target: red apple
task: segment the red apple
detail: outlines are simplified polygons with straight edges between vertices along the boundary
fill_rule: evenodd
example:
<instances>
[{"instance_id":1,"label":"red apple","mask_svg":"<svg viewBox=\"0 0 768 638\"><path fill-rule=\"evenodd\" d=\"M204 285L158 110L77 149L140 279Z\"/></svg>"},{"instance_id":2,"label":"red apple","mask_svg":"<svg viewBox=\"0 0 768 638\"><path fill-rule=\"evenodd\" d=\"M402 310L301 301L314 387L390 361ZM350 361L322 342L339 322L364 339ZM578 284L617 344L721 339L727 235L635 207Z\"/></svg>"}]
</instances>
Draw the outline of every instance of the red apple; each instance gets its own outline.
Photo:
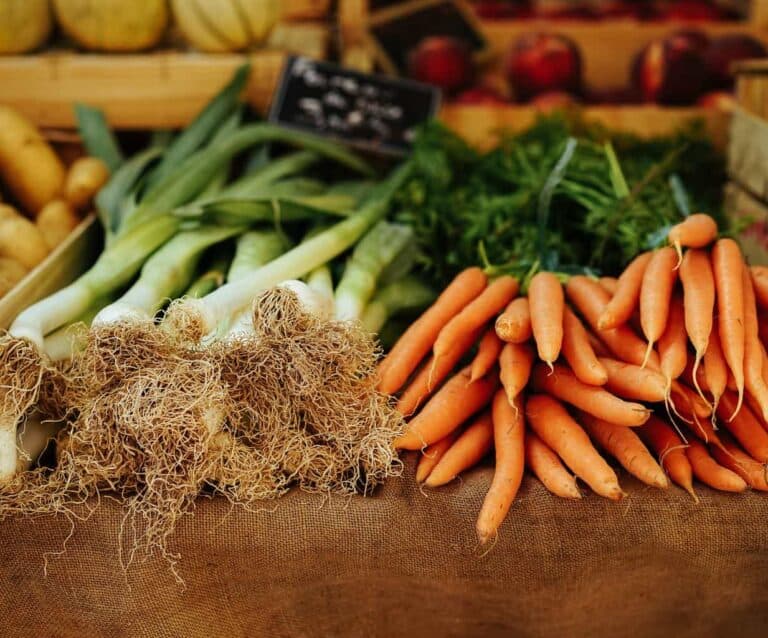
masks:
<instances>
[{"instance_id":1,"label":"red apple","mask_svg":"<svg viewBox=\"0 0 768 638\"><path fill-rule=\"evenodd\" d=\"M703 54L686 36L673 35L667 38L653 42L645 47L633 63L632 74L633 83L641 95L644 101L675 105L693 103L699 96L705 87L706 71Z\"/></svg>"},{"instance_id":2,"label":"red apple","mask_svg":"<svg viewBox=\"0 0 768 638\"><path fill-rule=\"evenodd\" d=\"M567 37L556 34L540 33L530 33L522 36L513 43L504 64L506 75L519 99L527 101L539 94L550 91L563 91L579 95L581 87L581 57L575 43Z\"/></svg>"},{"instance_id":3,"label":"red apple","mask_svg":"<svg viewBox=\"0 0 768 638\"><path fill-rule=\"evenodd\" d=\"M505 104L508 102L506 98L493 88L482 86L475 86L459 93L453 102L460 104L475 105L492 105Z\"/></svg>"},{"instance_id":4,"label":"red apple","mask_svg":"<svg viewBox=\"0 0 768 638\"><path fill-rule=\"evenodd\" d=\"M724 12L712 3L705 0L678 0L664 3L660 8L660 12L662 17L669 20L694 21L715 21L722 20L725 16Z\"/></svg>"},{"instance_id":5,"label":"red apple","mask_svg":"<svg viewBox=\"0 0 768 638\"><path fill-rule=\"evenodd\" d=\"M423 82L435 85L449 93L457 91L470 83L474 75L474 65L469 47L462 41L456 38L440 36L434 36L423 39L411 53L408 62L409 75L413 78Z\"/></svg>"},{"instance_id":6,"label":"red apple","mask_svg":"<svg viewBox=\"0 0 768 638\"><path fill-rule=\"evenodd\" d=\"M568 93L560 91L550 91L538 95L531 101L531 105L535 107L539 111L547 113L552 111L566 109L577 104L578 100L572 95Z\"/></svg>"},{"instance_id":7,"label":"red apple","mask_svg":"<svg viewBox=\"0 0 768 638\"><path fill-rule=\"evenodd\" d=\"M711 108L723 111L732 111L738 103L732 93L725 91L712 91L701 96L697 102L697 105L706 108Z\"/></svg>"},{"instance_id":8,"label":"red apple","mask_svg":"<svg viewBox=\"0 0 768 638\"><path fill-rule=\"evenodd\" d=\"M705 54L710 45L710 39L708 35L699 29L693 28L687 28L675 31L671 37L684 39L689 45L703 55Z\"/></svg>"},{"instance_id":9,"label":"red apple","mask_svg":"<svg viewBox=\"0 0 768 638\"><path fill-rule=\"evenodd\" d=\"M587 98L588 103L601 104L609 104L613 105L622 104L632 104L640 101L636 90L631 87L618 87L610 89L591 90Z\"/></svg>"},{"instance_id":10,"label":"red apple","mask_svg":"<svg viewBox=\"0 0 768 638\"><path fill-rule=\"evenodd\" d=\"M745 35L726 35L713 41L707 51L705 57L709 83L712 88L729 88L733 86L734 78L731 68L734 63L741 60L766 57L768 52L763 44L751 36Z\"/></svg>"},{"instance_id":11,"label":"red apple","mask_svg":"<svg viewBox=\"0 0 768 638\"><path fill-rule=\"evenodd\" d=\"M476 13L481 19L494 20L520 18L528 17L531 11L529 6L527 0L478 0L472 4Z\"/></svg>"}]
</instances>

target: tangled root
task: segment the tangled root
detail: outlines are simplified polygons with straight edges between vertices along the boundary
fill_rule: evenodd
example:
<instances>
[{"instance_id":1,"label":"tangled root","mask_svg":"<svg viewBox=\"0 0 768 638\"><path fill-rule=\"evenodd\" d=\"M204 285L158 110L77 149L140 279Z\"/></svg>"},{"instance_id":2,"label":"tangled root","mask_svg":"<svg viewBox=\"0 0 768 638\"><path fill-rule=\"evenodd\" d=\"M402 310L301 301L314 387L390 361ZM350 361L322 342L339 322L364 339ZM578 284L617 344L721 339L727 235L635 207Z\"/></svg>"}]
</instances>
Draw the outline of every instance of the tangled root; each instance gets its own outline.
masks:
<instances>
[{"instance_id":1,"label":"tangled root","mask_svg":"<svg viewBox=\"0 0 768 638\"><path fill-rule=\"evenodd\" d=\"M400 469L392 443L405 427L402 418L375 388L374 373L378 353L373 340L359 326L327 320L305 312L295 292L278 287L262 294L253 305L253 334L201 347L192 321L178 333L151 322L136 322L91 329L84 347L70 364L41 386L49 411L69 420L69 428L59 435L57 464L52 471L38 470L26 473L0 489L0 515L12 513L40 514L61 512L74 516L89 496L112 495L127 506L120 542L126 567L139 554L159 553L173 563L179 558L169 550L169 538L180 519L194 509L196 496L205 489L246 507L281 494L292 485L324 493L365 492ZM41 387L39 379L30 375L26 386ZM15 405L25 408L29 405L19 399Z\"/></svg>"},{"instance_id":2,"label":"tangled root","mask_svg":"<svg viewBox=\"0 0 768 638\"><path fill-rule=\"evenodd\" d=\"M0 419L6 422L10 421L17 422L37 401L39 390L47 373L53 369L43 359L37 347L31 342L25 339L14 338L6 334L0 338Z\"/></svg>"}]
</instances>

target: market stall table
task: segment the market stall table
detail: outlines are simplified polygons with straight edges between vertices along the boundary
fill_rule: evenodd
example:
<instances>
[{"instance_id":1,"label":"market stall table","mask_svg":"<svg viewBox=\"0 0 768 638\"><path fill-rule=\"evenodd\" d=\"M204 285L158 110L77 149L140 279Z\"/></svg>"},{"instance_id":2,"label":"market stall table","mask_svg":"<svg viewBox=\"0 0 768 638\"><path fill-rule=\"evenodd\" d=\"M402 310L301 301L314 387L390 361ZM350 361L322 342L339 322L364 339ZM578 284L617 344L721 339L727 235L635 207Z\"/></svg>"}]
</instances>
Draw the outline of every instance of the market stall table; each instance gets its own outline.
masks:
<instances>
[{"instance_id":1,"label":"market stall table","mask_svg":"<svg viewBox=\"0 0 768 638\"><path fill-rule=\"evenodd\" d=\"M698 485L699 505L677 487L665 491L647 488L621 474L628 498L616 504L587 493L579 503L554 498L537 481L527 478L494 547L484 555L474 539L474 520L490 479L490 468L472 471L461 481L441 490L420 492L413 480L413 464L409 459L404 478L391 480L371 498L325 498L294 490L256 514L232 508L223 499L199 499L195 514L181 521L172 548L183 556L177 568L186 585L180 586L163 559L137 560L125 574L119 564L117 534L124 512L118 504L105 498L88 521L78 521L62 555L47 556L47 576L43 574L45 553L60 550L71 529L66 518L13 519L0 523L1 614L6 638L14 636L319 636L625 636L650 637L765 636L768 629L768 495L751 492L741 495L717 493Z\"/></svg>"}]
</instances>

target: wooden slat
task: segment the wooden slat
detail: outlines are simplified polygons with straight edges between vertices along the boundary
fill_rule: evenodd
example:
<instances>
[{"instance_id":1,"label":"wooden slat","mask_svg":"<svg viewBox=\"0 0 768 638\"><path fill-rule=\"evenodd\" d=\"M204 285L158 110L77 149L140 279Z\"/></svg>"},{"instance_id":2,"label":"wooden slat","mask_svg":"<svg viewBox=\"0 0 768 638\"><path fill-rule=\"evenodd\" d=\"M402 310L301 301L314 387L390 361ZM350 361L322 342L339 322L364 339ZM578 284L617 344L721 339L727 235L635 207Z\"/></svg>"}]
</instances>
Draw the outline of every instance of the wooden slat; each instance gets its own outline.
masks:
<instances>
[{"instance_id":1,"label":"wooden slat","mask_svg":"<svg viewBox=\"0 0 768 638\"><path fill-rule=\"evenodd\" d=\"M260 111L266 111L285 59L284 52L267 50L248 55L234 54L209 55L190 53L166 52L138 55L110 55L59 53L23 56L0 56L0 101L18 109L42 127L73 127L75 123L72 106L73 102L85 102L103 109L111 125L117 128L167 128L184 126L230 78L235 69L248 59L252 65L251 77L246 91L247 101Z\"/></svg>"},{"instance_id":2,"label":"wooden slat","mask_svg":"<svg viewBox=\"0 0 768 638\"><path fill-rule=\"evenodd\" d=\"M100 243L101 227L93 214L81 222L79 226L37 266L7 294L0 299L0 329L6 329L23 309L69 284L90 266L95 259Z\"/></svg>"},{"instance_id":3,"label":"wooden slat","mask_svg":"<svg viewBox=\"0 0 768 638\"><path fill-rule=\"evenodd\" d=\"M737 184L731 182L726 185L725 192L725 212L734 220L748 219L750 223L740 234L739 241L748 261L753 264L768 264L768 207L765 203L760 201L744 190Z\"/></svg>"},{"instance_id":4,"label":"wooden slat","mask_svg":"<svg viewBox=\"0 0 768 638\"><path fill-rule=\"evenodd\" d=\"M587 120L597 122L611 128L646 137L669 134L694 118L703 120L709 133L717 145L724 149L727 139L729 115L714 109L686 108L666 108L653 105L632 106L586 107L578 111ZM507 106L457 105L448 104L441 109L440 119L472 143L481 148L490 148L498 142L499 136L504 130L518 131L528 127L534 122L539 112L534 107L514 105Z\"/></svg>"}]
</instances>

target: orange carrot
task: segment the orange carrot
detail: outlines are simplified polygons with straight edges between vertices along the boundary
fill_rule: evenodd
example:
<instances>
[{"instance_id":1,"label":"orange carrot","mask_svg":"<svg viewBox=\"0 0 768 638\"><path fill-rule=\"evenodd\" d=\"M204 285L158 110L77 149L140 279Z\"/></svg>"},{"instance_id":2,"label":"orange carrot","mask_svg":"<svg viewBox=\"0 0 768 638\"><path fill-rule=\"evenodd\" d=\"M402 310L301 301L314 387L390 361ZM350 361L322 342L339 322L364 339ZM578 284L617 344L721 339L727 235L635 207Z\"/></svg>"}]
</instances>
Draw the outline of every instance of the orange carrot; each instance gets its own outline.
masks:
<instances>
[{"instance_id":1,"label":"orange carrot","mask_svg":"<svg viewBox=\"0 0 768 638\"><path fill-rule=\"evenodd\" d=\"M587 335L589 340L589 343L593 350L596 356L600 357L605 356L611 356L610 352L603 342L591 331L587 331Z\"/></svg>"},{"instance_id":2,"label":"orange carrot","mask_svg":"<svg viewBox=\"0 0 768 638\"><path fill-rule=\"evenodd\" d=\"M714 407L715 409L726 387L728 379L728 371L726 362L722 352L720 339L718 330L713 330L711 334L708 346L704 356L704 376L708 390L712 394Z\"/></svg>"},{"instance_id":3,"label":"orange carrot","mask_svg":"<svg viewBox=\"0 0 768 638\"><path fill-rule=\"evenodd\" d=\"M563 325L564 295L561 283L554 274L547 272L538 272L531 280L529 287L528 294L532 329L538 352L539 358L550 365L559 358L563 336Z\"/></svg>"},{"instance_id":4,"label":"orange carrot","mask_svg":"<svg viewBox=\"0 0 768 638\"><path fill-rule=\"evenodd\" d=\"M498 384L497 375L493 374L469 384L470 372L468 367L449 379L436 394L427 402L422 410L411 420L405 433L395 441L395 447L402 449L417 450L434 443L444 437L475 413L484 407L490 400Z\"/></svg>"},{"instance_id":5,"label":"orange carrot","mask_svg":"<svg viewBox=\"0 0 768 638\"><path fill-rule=\"evenodd\" d=\"M580 412L579 421L593 440L604 450L611 455L631 474L648 485L666 489L669 485L666 475L635 432L631 428L618 427L586 413Z\"/></svg>"},{"instance_id":6,"label":"orange carrot","mask_svg":"<svg viewBox=\"0 0 768 638\"><path fill-rule=\"evenodd\" d=\"M768 387L763 378L763 360L764 350L759 338L759 329L755 296L751 278L746 265L743 269L744 303L744 337L745 341L744 364L744 377L746 389L758 403L760 407L759 413L764 421L768 419Z\"/></svg>"},{"instance_id":7,"label":"orange carrot","mask_svg":"<svg viewBox=\"0 0 768 638\"><path fill-rule=\"evenodd\" d=\"M748 485L739 475L717 463L709 453L705 445L696 440L691 440L685 452L696 478L706 485L718 490L732 492L743 492Z\"/></svg>"},{"instance_id":8,"label":"orange carrot","mask_svg":"<svg viewBox=\"0 0 768 638\"><path fill-rule=\"evenodd\" d=\"M598 360L589 338L587 331L570 308L566 306L564 311L562 352L563 356L570 366L579 380L590 385L604 385L608 377L606 370Z\"/></svg>"},{"instance_id":9,"label":"orange carrot","mask_svg":"<svg viewBox=\"0 0 768 638\"><path fill-rule=\"evenodd\" d=\"M540 394L529 397L526 406L526 416L532 428L546 444L556 452L574 473L585 481L596 493L609 499L618 500L623 496L616 474L595 449L584 430L572 418L560 402L548 395Z\"/></svg>"},{"instance_id":10,"label":"orange carrot","mask_svg":"<svg viewBox=\"0 0 768 638\"><path fill-rule=\"evenodd\" d=\"M414 414L419 407L454 369L456 365L472 347L479 337L481 329L468 333L458 339L450 353L443 357L437 362L431 356L419 370L402 394L397 404L397 410L406 417Z\"/></svg>"},{"instance_id":11,"label":"orange carrot","mask_svg":"<svg viewBox=\"0 0 768 638\"><path fill-rule=\"evenodd\" d=\"M676 406L683 418L689 420L688 428L695 437L707 444L717 446L722 448L722 442L717 431L715 431L712 421L708 418L701 419L692 412L689 405L684 404Z\"/></svg>"},{"instance_id":12,"label":"orange carrot","mask_svg":"<svg viewBox=\"0 0 768 638\"><path fill-rule=\"evenodd\" d=\"M666 395L668 396L673 381L679 377L685 369L688 356L687 344L688 340L685 324L685 314L682 298L678 295L674 295L670 304L670 310L667 325L658 343L658 350L661 363L661 369L666 385Z\"/></svg>"},{"instance_id":13,"label":"orange carrot","mask_svg":"<svg viewBox=\"0 0 768 638\"><path fill-rule=\"evenodd\" d=\"M431 306L406 331L400 338L380 366L377 374L379 390L385 394L393 394L399 390L411 375L425 355L429 352L441 330L473 300L479 296L486 287L487 279L481 268L468 268L458 275Z\"/></svg>"},{"instance_id":14,"label":"orange carrot","mask_svg":"<svg viewBox=\"0 0 768 638\"><path fill-rule=\"evenodd\" d=\"M600 363L607 372L608 378L604 388L610 392L621 398L639 401L656 402L664 401L667 392L666 385L663 375L659 372L610 358L599 358Z\"/></svg>"},{"instance_id":15,"label":"orange carrot","mask_svg":"<svg viewBox=\"0 0 768 638\"><path fill-rule=\"evenodd\" d=\"M483 376L496 364L503 346L503 342L499 339L493 327L490 327L484 334L478 345L477 353L471 364L471 382Z\"/></svg>"},{"instance_id":16,"label":"orange carrot","mask_svg":"<svg viewBox=\"0 0 768 638\"><path fill-rule=\"evenodd\" d=\"M723 466L737 474L753 489L761 491L768 491L768 483L766 480L766 474L765 467L756 461L747 454L727 436L723 436L723 449L711 448L712 456Z\"/></svg>"},{"instance_id":17,"label":"orange carrot","mask_svg":"<svg viewBox=\"0 0 768 638\"><path fill-rule=\"evenodd\" d=\"M545 392L586 412L614 424L624 426L639 426L648 419L650 412L641 404L624 401L601 387L587 385L578 380L570 369L558 364L554 366L554 370L550 371L545 364L538 364L534 366L533 377L533 387L538 392Z\"/></svg>"},{"instance_id":18,"label":"orange carrot","mask_svg":"<svg viewBox=\"0 0 768 638\"><path fill-rule=\"evenodd\" d=\"M531 344L518 344L508 343L504 347L499 358L500 370L500 380L510 402L513 402L528 383L535 356Z\"/></svg>"},{"instance_id":19,"label":"orange carrot","mask_svg":"<svg viewBox=\"0 0 768 638\"><path fill-rule=\"evenodd\" d=\"M449 483L461 473L477 464L490 450L493 442L493 423L490 410L485 410L462 432L438 462L425 481L425 485L429 487L438 487Z\"/></svg>"},{"instance_id":20,"label":"orange carrot","mask_svg":"<svg viewBox=\"0 0 768 638\"><path fill-rule=\"evenodd\" d=\"M599 283L611 296L615 295L618 285L618 280L614 277L604 276L599 278Z\"/></svg>"},{"instance_id":21,"label":"orange carrot","mask_svg":"<svg viewBox=\"0 0 768 638\"><path fill-rule=\"evenodd\" d=\"M703 366L699 367L696 372L696 382L694 382L694 372L695 358L688 357L685 368L680 378L686 385L693 387L698 386L701 391L705 392L709 392L710 388L705 377L705 371Z\"/></svg>"},{"instance_id":22,"label":"orange carrot","mask_svg":"<svg viewBox=\"0 0 768 638\"><path fill-rule=\"evenodd\" d=\"M699 213L688 216L684 221L677 224L671 228L668 234L668 240L674 247L677 253L682 257L682 247L697 248L703 248L713 242L717 237L718 231L716 222L712 217L706 214Z\"/></svg>"},{"instance_id":23,"label":"orange carrot","mask_svg":"<svg viewBox=\"0 0 768 638\"><path fill-rule=\"evenodd\" d=\"M756 460L762 463L768 463L768 434L748 405L742 405L737 411L736 407L738 400L734 393L729 391L723 394L717 412L718 416L724 421L723 425L736 439L743 448ZM726 417L732 414L736 414L729 421Z\"/></svg>"},{"instance_id":24,"label":"orange carrot","mask_svg":"<svg viewBox=\"0 0 768 638\"><path fill-rule=\"evenodd\" d=\"M684 298L685 328L696 353L693 369L693 376L694 386L700 394L702 389L698 386L697 373L700 363L706 352L712 331L715 299L715 286L711 263L708 255L705 251L697 249L689 249L683 258L680 270L680 277L683 288Z\"/></svg>"},{"instance_id":25,"label":"orange carrot","mask_svg":"<svg viewBox=\"0 0 768 638\"><path fill-rule=\"evenodd\" d=\"M760 307L765 310L768 310L768 267L764 266L752 266L750 270L752 280L755 292L756 300Z\"/></svg>"},{"instance_id":26,"label":"orange carrot","mask_svg":"<svg viewBox=\"0 0 768 638\"><path fill-rule=\"evenodd\" d=\"M712 406L693 389L676 380L671 385L670 391L673 402L677 405L682 402L688 405L690 410L699 418L706 418L712 416Z\"/></svg>"},{"instance_id":27,"label":"orange carrot","mask_svg":"<svg viewBox=\"0 0 768 638\"><path fill-rule=\"evenodd\" d=\"M420 483L424 482L448 449L459 436L461 429L457 428L445 437L433 444L427 447L420 456L416 471L416 481Z\"/></svg>"},{"instance_id":28,"label":"orange carrot","mask_svg":"<svg viewBox=\"0 0 768 638\"><path fill-rule=\"evenodd\" d=\"M433 353L436 360L448 353L457 339L463 334L473 331L495 317L511 300L518 293L519 285L515 278L508 276L501 276L488 285L486 289L445 325L438 335L433 347Z\"/></svg>"},{"instance_id":29,"label":"orange carrot","mask_svg":"<svg viewBox=\"0 0 768 638\"><path fill-rule=\"evenodd\" d=\"M718 309L718 330L723 354L736 383L738 395L737 409L742 404L744 388L744 362L745 344L744 321L744 296L742 272L744 267L741 250L733 239L725 238L717 241L712 251L713 270L715 278Z\"/></svg>"},{"instance_id":30,"label":"orange carrot","mask_svg":"<svg viewBox=\"0 0 768 638\"><path fill-rule=\"evenodd\" d=\"M645 270L652 256L650 251L639 255L628 265L617 281L616 290L610 300L600 314L596 327L602 330L616 328L628 322L638 304L641 285Z\"/></svg>"},{"instance_id":31,"label":"orange carrot","mask_svg":"<svg viewBox=\"0 0 768 638\"><path fill-rule=\"evenodd\" d=\"M492 408L493 422L493 437L495 449L495 467L493 479L480 511L476 525L476 530L480 543L484 544L495 535L511 506L522 482L525 459L525 431L522 404L511 405L504 392L500 390L495 395Z\"/></svg>"},{"instance_id":32,"label":"orange carrot","mask_svg":"<svg viewBox=\"0 0 768 638\"><path fill-rule=\"evenodd\" d=\"M533 432L529 430L525 436L525 464L551 493L562 498L578 499L582 497L574 478L565 467L555 452L550 448Z\"/></svg>"},{"instance_id":33,"label":"orange carrot","mask_svg":"<svg viewBox=\"0 0 768 638\"><path fill-rule=\"evenodd\" d=\"M640 317L642 330L648 344L643 366L652 352L654 343L659 340L667 326L673 289L677 278L676 262L677 258L674 249L666 247L658 250L653 254L644 273L640 293Z\"/></svg>"},{"instance_id":34,"label":"orange carrot","mask_svg":"<svg viewBox=\"0 0 768 638\"><path fill-rule=\"evenodd\" d=\"M528 341L532 337L532 332L529 302L527 297L518 297L510 302L502 314L497 319L495 325L497 334L504 342L521 343Z\"/></svg>"},{"instance_id":35,"label":"orange carrot","mask_svg":"<svg viewBox=\"0 0 768 638\"><path fill-rule=\"evenodd\" d=\"M671 427L656 416L652 416L638 431L641 439L649 445L656 453L662 466L673 481L685 489L697 502L698 499L693 489L692 480L693 476L691 465L684 452L685 445Z\"/></svg>"},{"instance_id":36,"label":"orange carrot","mask_svg":"<svg viewBox=\"0 0 768 638\"><path fill-rule=\"evenodd\" d=\"M759 337L761 342L765 347L768 343L768 321L763 320L759 322Z\"/></svg>"},{"instance_id":37,"label":"orange carrot","mask_svg":"<svg viewBox=\"0 0 768 638\"><path fill-rule=\"evenodd\" d=\"M597 336L607 347L616 358L641 366L646 356L646 345L635 333L631 328L623 324L614 329L599 330L597 325L599 317L608 303L609 295L598 283L584 276L572 276L566 286L566 293L569 299L585 320L596 332ZM647 365L653 369L659 369L659 358L653 351Z\"/></svg>"}]
</instances>

